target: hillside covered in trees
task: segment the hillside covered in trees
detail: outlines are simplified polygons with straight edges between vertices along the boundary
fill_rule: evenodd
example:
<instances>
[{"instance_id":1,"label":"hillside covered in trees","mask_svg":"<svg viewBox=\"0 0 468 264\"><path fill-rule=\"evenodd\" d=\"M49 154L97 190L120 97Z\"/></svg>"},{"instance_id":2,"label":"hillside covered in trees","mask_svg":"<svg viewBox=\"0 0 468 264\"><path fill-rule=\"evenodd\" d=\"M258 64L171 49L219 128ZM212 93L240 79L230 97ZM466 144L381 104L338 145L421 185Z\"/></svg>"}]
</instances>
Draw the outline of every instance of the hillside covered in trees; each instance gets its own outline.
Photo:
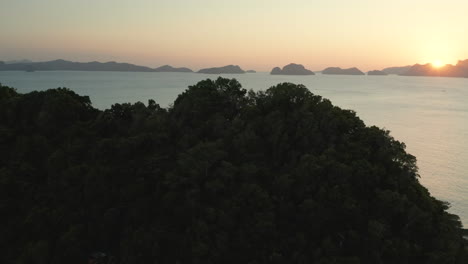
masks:
<instances>
[{"instance_id":1,"label":"hillside covered in trees","mask_svg":"<svg viewBox=\"0 0 468 264\"><path fill-rule=\"evenodd\" d=\"M190 87L178 97L170 108L164 109L151 100L146 104L116 104L104 112L93 108L89 98L63 88L20 94L11 88L0 85L0 203L0 263L87 263L88 255L94 252L104 252L113 257L115 263L412 263L468 263L459 218L447 212L448 205L430 196L429 191L419 183L415 157L405 152L405 145L392 138L387 131L374 127L368 127L352 111L340 109L301 85L282 83L261 92L246 91L236 80L221 79L206 80Z\"/></svg>"}]
</instances>

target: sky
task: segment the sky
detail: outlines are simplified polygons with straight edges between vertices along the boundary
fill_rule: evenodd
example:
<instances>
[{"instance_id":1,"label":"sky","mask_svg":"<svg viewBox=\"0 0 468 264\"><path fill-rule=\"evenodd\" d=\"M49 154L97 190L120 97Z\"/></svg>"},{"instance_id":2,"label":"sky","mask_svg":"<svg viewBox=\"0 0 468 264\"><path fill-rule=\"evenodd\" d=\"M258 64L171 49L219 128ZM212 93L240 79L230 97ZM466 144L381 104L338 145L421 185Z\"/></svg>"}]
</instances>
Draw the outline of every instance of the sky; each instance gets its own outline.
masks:
<instances>
[{"instance_id":1,"label":"sky","mask_svg":"<svg viewBox=\"0 0 468 264\"><path fill-rule=\"evenodd\" d=\"M238 65L247 70L269 71L276 66L283 66L289 63L300 63L312 70L318 71L330 66L347 67L357 67L363 70L380 69L391 66L400 66L438 61L454 64L460 59L468 59L468 15L468 0L392 0L237 0L233 1L213 0L0 0L0 60L30 59L36 61L62 59L85 62L90 61L119 61L154 67L167 64L195 69L233 64Z\"/></svg>"}]
</instances>

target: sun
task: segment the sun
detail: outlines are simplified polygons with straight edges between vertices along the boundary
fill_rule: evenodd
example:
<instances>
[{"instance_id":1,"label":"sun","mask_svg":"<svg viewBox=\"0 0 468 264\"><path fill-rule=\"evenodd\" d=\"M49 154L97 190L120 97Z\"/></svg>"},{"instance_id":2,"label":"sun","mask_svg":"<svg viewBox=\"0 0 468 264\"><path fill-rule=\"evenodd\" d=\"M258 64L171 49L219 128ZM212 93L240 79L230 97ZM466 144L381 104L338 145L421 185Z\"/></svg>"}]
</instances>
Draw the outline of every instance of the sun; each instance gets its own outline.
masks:
<instances>
[{"instance_id":1,"label":"sun","mask_svg":"<svg viewBox=\"0 0 468 264\"><path fill-rule=\"evenodd\" d=\"M432 66L435 68L439 68L445 65L441 62L443 61L437 60L436 60L432 62Z\"/></svg>"}]
</instances>

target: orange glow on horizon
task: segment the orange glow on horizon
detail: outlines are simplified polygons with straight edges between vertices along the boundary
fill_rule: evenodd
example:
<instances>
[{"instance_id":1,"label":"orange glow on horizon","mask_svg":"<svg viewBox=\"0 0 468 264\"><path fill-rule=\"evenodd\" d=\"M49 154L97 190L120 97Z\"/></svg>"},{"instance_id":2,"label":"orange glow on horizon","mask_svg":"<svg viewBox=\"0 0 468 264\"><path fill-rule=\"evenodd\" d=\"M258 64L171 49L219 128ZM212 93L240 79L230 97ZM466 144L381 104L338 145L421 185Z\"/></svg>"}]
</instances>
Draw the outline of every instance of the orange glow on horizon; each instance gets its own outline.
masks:
<instances>
[{"instance_id":1,"label":"orange glow on horizon","mask_svg":"<svg viewBox=\"0 0 468 264\"><path fill-rule=\"evenodd\" d=\"M354 1L317 1L295 0L288 1L272 0L267 1L253 0L224 1L198 0L173 1L165 0L154 1L148 0L102 0L91 6L87 1L46 0L24 5L23 1L8 1L8 8L0 8L0 61L26 59L37 61L46 61L60 59L82 62L95 61L117 61L152 67L157 67L168 64L177 67L187 67L195 70L232 64L239 65L242 69L269 72L275 67L282 67L290 63L298 63L313 71L320 71L328 67L357 68L363 71L378 70L389 67L432 63L435 69L468 58L468 34L464 34L468 18L465 13L468 8L468 1L458 1L457 5L442 5L436 0L395 1L383 8L379 1L359 0L359 9ZM22 19L18 23L17 14L22 14ZM402 12L402 10L418 10L414 12ZM442 61L436 64L435 59Z\"/></svg>"}]
</instances>

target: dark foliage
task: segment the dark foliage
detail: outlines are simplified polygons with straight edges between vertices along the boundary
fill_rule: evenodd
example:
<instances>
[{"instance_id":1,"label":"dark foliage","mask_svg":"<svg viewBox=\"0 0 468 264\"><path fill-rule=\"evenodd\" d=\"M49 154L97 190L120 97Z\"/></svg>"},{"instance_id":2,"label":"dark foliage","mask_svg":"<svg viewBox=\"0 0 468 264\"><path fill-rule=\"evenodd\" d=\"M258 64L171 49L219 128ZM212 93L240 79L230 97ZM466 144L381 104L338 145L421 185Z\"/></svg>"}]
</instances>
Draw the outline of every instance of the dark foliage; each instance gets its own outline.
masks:
<instances>
[{"instance_id":1,"label":"dark foliage","mask_svg":"<svg viewBox=\"0 0 468 264\"><path fill-rule=\"evenodd\" d=\"M147 104L116 104L104 111L93 109L89 99L62 88L22 94L0 85L0 211L0 263L86 263L89 254L100 255L104 252L120 263L466 263L459 218L446 212L448 205L433 198L419 182L415 158L405 152L405 145L393 139L388 132L375 127L367 127L352 111L340 109L301 85L283 83L261 92L247 92L236 80L221 79L206 80L190 87L178 97L171 108L163 109L151 99Z\"/></svg>"}]
</instances>

